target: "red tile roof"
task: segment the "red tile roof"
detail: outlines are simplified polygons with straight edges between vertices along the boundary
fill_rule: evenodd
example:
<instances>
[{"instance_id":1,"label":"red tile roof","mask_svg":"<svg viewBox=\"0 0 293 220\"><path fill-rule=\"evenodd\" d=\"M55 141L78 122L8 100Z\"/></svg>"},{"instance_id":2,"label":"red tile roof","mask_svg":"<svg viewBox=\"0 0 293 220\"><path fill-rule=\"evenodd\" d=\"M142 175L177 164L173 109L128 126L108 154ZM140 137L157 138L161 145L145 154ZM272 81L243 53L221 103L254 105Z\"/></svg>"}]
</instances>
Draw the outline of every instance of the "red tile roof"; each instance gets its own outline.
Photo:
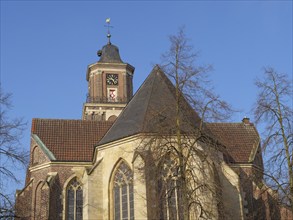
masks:
<instances>
[{"instance_id":1,"label":"red tile roof","mask_svg":"<svg viewBox=\"0 0 293 220\"><path fill-rule=\"evenodd\" d=\"M57 161L78 161L83 162L92 161L93 152L95 147L112 125L114 123L107 121L103 122L99 121L71 120L49 119L33 119L31 132L39 137L44 144L54 155ZM251 162L250 157L259 143L259 136L253 124L235 123L210 123L206 124L208 128L218 140L222 144L226 147L229 162L236 163L244 163Z\"/></svg>"},{"instance_id":2,"label":"red tile roof","mask_svg":"<svg viewBox=\"0 0 293 220\"><path fill-rule=\"evenodd\" d=\"M44 119L32 119L32 125L31 132L39 137L44 144L55 156L56 160L61 161L79 161L81 162L92 161L94 147L104 135L114 122L103 121L103 122L94 121L74 120Z\"/></svg>"},{"instance_id":3,"label":"red tile roof","mask_svg":"<svg viewBox=\"0 0 293 220\"><path fill-rule=\"evenodd\" d=\"M251 162L250 159L255 159L250 157L251 153L253 153L255 149L259 145L260 139L257 131L253 124L235 123L208 123L207 126L215 136L221 144L225 145L227 150L229 162L238 163L244 163Z\"/></svg>"}]
</instances>

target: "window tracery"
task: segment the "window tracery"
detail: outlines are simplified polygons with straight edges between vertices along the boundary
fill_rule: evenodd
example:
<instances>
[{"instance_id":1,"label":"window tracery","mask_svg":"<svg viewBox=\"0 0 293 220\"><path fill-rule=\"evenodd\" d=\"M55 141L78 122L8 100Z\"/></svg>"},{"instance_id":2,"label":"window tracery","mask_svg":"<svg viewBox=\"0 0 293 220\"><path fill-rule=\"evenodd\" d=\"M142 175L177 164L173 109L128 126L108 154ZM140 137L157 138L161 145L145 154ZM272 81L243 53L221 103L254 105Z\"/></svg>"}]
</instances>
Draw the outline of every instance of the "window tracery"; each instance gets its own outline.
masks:
<instances>
[{"instance_id":1,"label":"window tracery","mask_svg":"<svg viewBox=\"0 0 293 220\"><path fill-rule=\"evenodd\" d=\"M134 219L134 207L133 186L133 173L132 171L125 162L121 162L114 175L113 183L114 211L114 219L117 220L123 220Z\"/></svg>"},{"instance_id":2,"label":"window tracery","mask_svg":"<svg viewBox=\"0 0 293 220\"><path fill-rule=\"evenodd\" d=\"M69 183L67 187L66 194L66 219L69 220L82 220L83 202L83 191L81 183L80 183L76 177L69 182Z\"/></svg>"},{"instance_id":3,"label":"window tracery","mask_svg":"<svg viewBox=\"0 0 293 220\"><path fill-rule=\"evenodd\" d=\"M178 220L183 219L182 206L181 197L181 188L179 172L179 167L176 162L177 161L172 160L168 157L161 162L160 167L161 177L159 183L160 206L161 213L160 216L162 219L173 220Z\"/></svg>"}]
</instances>

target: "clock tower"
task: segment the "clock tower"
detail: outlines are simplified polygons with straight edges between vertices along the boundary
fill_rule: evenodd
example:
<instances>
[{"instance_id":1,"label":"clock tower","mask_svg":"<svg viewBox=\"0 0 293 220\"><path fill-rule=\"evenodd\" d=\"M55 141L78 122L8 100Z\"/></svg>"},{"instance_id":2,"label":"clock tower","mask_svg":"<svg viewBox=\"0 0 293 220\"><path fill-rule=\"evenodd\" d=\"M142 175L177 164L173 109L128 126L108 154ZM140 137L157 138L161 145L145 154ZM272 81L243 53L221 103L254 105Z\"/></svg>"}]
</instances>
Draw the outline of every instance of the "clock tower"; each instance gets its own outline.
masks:
<instances>
[{"instance_id":1,"label":"clock tower","mask_svg":"<svg viewBox=\"0 0 293 220\"><path fill-rule=\"evenodd\" d=\"M108 32L108 43L100 50L97 53L100 58L99 61L88 66L86 75L86 79L88 82L88 91L86 103L84 103L83 110L83 120L112 121L116 119L133 95L133 81L134 67L127 63L125 63L121 60L118 47L112 44L110 40L111 35Z\"/></svg>"}]
</instances>

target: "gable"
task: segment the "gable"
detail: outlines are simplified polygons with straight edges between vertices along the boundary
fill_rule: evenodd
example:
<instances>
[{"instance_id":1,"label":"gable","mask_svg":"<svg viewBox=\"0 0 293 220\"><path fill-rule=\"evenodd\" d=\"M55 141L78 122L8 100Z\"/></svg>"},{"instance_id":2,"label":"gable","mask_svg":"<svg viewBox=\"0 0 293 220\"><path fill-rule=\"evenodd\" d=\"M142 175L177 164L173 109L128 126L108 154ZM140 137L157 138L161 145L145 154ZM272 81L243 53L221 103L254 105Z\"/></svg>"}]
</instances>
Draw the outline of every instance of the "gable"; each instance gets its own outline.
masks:
<instances>
[{"instance_id":1,"label":"gable","mask_svg":"<svg viewBox=\"0 0 293 220\"><path fill-rule=\"evenodd\" d=\"M31 165L34 166L42 164L46 162L49 162L50 161L46 155L41 148L37 145L33 146L31 154Z\"/></svg>"}]
</instances>

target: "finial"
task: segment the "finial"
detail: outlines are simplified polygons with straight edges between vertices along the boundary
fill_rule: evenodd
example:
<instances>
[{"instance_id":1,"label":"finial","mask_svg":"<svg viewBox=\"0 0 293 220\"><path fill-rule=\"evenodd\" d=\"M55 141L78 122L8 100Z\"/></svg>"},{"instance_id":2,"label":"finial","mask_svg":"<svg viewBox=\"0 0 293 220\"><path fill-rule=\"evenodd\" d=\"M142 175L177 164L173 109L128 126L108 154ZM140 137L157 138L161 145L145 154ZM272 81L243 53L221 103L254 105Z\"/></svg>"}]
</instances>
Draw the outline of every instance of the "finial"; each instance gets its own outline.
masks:
<instances>
[{"instance_id":1,"label":"finial","mask_svg":"<svg viewBox=\"0 0 293 220\"><path fill-rule=\"evenodd\" d=\"M104 26L108 28L107 39L108 37L108 44L111 44L110 37L111 39L110 28L113 28L113 26L110 26L110 18L107 18L106 21L107 25Z\"/></svg>"}]
</instances>

